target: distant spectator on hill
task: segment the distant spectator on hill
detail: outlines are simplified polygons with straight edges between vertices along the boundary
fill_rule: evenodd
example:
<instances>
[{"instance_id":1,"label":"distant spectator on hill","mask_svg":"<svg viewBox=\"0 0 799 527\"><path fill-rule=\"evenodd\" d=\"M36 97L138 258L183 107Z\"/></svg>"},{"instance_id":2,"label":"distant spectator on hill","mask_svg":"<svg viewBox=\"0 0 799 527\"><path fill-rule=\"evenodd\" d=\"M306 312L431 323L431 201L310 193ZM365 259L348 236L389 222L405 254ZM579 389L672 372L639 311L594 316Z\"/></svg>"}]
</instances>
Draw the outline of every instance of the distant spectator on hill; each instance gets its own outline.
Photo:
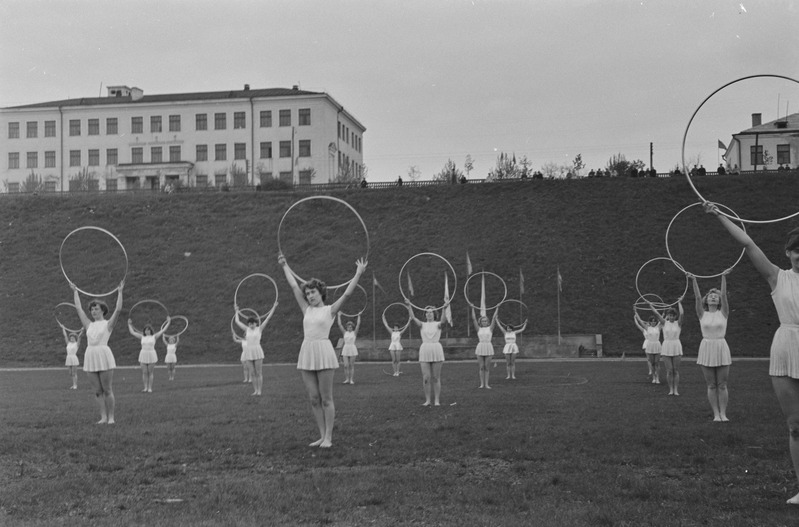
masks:
<instances>
[{"instance_id":1,"label":"distant spectator on hill","mask_svg":"<svg viewBox=\"0 0 799 527\"><path fill-rule=\"evenodd\" d=\"M397 182L396 183L398 187L402 187L403 185L403 180L401 176L398 176Z\"/></svg>"},{"instance_id":2,"label":"distant spectator on hill","mask_svg":"<svg viewBox=\"0 0 799 527\"><path fill-rule=\"evenodd\" d=\"M694 165L692 169L690 171L690 176L693 177L698 175L698 170L697 165Z\"/></svg>"},{"instance_id":3,"label":"distant spectator on hill","mask_svg":"<svg viewBox=\"0 0 799 527\"><path fill-rule=\"evenodd\" d=\"M657 177L657 172L655 168L653 167L649 169L648 173L649 177Z\"/></svg>"},{"instance_id":4,"label":"distant spectator on hill","mask_svg":"<svg viewBox=\"0 0 799 527\"><path fill-rule=\"evenodd\" d=\"M628 170L628 173L629 177L634 177L632 178L638 177L638 171L634 166L630 166Z\"/></svg>"},{"instance_id":5,"label":"distant spectator on hill","mask_svg":"<svg viewBox=\"0 0 799 527\"><path fill-rule=\"evenodd\" d=\"M671 173L672 176L681 176L683 175L679 167L676 167Z\"/></svg>"},{"instance_id":6,"label":"distant spectator on hill","mask_svg":"<svg viewBox=\"0 0 799 527\"><path fill-rule=\"evenodd\" d=\"M731 174L739 174L740 172L739 168L737 164L735 164L732 169L731 172Z\"/></svg>"},{"instance_id":7,"label":"distant spectator on hill","mask_svg":"<svg viewBox=\"0 0 799 527\"><path fill-rule=\"evenodd\" d=\"M362 178L360 182L360 187L363 188L367 188L368 184L365 178Z\"/></svg>"},{"instance_id":8,"label":"distant spectator on hill","mask_svg":"<svg viewBox=\"0 0 799 527\"><path fill-rule=\"evenodd\" d=\"M780 164L777 169L779 171L784 171L785 169L782 164Z\"/></svg>"},{"instance_id":9,"label":"distant spectator on hill","mask_svg":"<svg viewBox=\"0 0 799 527\"><path fill-rule=\"evenodd\" d=\"M465 175L461 175L460 179L460 183L463 184L467 183L467 179Z\"/></svg>"},{"instance_id":10,"label":"distant spectator on hill","mask_svg":"<svg viewBox=\"0 0 799 527\"><path fill-rule=\"evenodd\" d=\"M717 174L720 175L726 175L726 171L725 167L721 164L719 164L719 166L717 170Z\"/></svg>"},{"instance_id":11,"label":"distant spectator on hill","mask_svg":"<svg viewBox=\"0 0 799 527\"><path fill-rule=\"evenodd\" d=\"M543 173L539 171L535 171L533 175L533 179L543 179Z\"/></svg>"},{"instance_id":12,"label":"distant spectator on hill","mask_svg":"<svg viewBox=\"0 0 799 527\"><path fill-rule=\"evenodd\" d=\"M697 175L702 176L706 176L706 170L704 166L702 165L700 165L698 171L697 170Z\"/></svg>"},{"instance_id":13,"label":"distant spectator on hill","mask_svg":"<svg viewBox=\"0 0 799 527\"><path fill-rule=\"evenodd\" d=\"M591 169L588 174L588 177L591 178L596 177L596 173L594 169Z\"/></svg>"}]
</instances>

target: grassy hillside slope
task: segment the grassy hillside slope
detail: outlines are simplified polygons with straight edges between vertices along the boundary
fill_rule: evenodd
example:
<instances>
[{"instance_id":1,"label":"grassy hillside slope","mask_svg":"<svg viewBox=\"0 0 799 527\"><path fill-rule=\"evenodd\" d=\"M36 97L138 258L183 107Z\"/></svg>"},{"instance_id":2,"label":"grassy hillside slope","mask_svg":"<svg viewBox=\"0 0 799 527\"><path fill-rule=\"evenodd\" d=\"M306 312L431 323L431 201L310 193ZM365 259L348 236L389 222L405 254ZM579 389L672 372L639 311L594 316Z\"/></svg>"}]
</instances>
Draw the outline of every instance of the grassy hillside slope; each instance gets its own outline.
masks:
<instances>
[{"instance_id":1,"label":"grassy hillside slope","mask_svg":"<svg viewBox=\"0 0 799 527\"><path fill-rule=\"evenodd\" d=\"M363 282L371 296L371 272L388 293L377 292L378 339L386 336L379 319L385 305L401 299L396 281L401 266L414 254L431 250L447 258L458 272L459 290L452 308L456 323L449 336L466 336L466 307L460 290L465 279L467 250L475 270L493 271L507 280L511 297L518 298L519 269L525 276L525 300L533 315L528 331L534 334L556 334L558 326L556 271L559 266L563 281L560 315L562 333L602 333L606 354L639 353L642 338L631 322L636 273L646 260L666 255L665 234L673 215L697 199L683 178L664 179L590 179L571 181L535 181L412 189L356 190L335 194L360 211L371 237L368 278ZM192 322L177 351L181 363L236 362L241 349L230 340L233 292L240 279L254 271L269 274L278 281L281 303L263 338L268 361L293 361L302 339L301 315L277 264L277 228L284 211L303 195L262 193L134 196L26 196L0 199L0 366L63 365L65 345L51 313L57 303L71 300L71 293L59 267L58 251L63 238L76 227L93 224L115 233L126 247L130 261L123 316L109 342L120 365L135 365L139 347L124 326L128 308L141 298L156 298ZM745 258L729 276L731 313L728 339L734 355L766 356L777 319L766 285ZM771 175L759 177L707 177L696 183L707 198L726 204L745 217L764 219L793 213L799 205L796 181L789 176ZM670 244L692 270L706 264L709 275L731 265L738 254L712 218L699 214L690 222L676 222L670 233ZM785 233L799 221L749 226L749 231L772 260L787 268L782 247ZM307 242L353 237L342 227L353 218L340 206L341 217L307 218ZM323 279L338 269L355 270L352 255L322 250L302 265ZM701 336L689 291L682 342L688 355L695 355ZM361 338L372 338L372 305L364 314ZM700 280L703 291L720 280Z\"/></svg>"}]
</instances>

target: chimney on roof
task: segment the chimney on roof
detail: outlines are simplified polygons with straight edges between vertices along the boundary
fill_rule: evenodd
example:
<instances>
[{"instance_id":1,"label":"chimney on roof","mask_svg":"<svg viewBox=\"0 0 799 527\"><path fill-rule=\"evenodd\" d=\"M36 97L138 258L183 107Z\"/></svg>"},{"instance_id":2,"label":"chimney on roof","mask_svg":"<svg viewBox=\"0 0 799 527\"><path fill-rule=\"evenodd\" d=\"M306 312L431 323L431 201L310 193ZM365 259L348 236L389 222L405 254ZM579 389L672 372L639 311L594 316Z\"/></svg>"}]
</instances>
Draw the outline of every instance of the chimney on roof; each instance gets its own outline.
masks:
<instances>
[{"instance_id":1,"label":"chimney on roof","mask_svg":"<svg viewBox=\"0 0 799 527\"><path fill-rule=\"evenodd\" d=\"M131 100L134 101L140 100L143 96L143 90L139 88L135 87L132 87L130 91L131 91Z\"/></svg>"},{"instance_id":2,"label":"chimney on roof","mask_svg":"<svg viewBox=\"0 0 799 527\"><path fill-rule=\"evenodd\" d=\"M293 91L297 91L299 90L299 86L297 85L293 85L292 88Z\"/></svg>"},{"instance_id":3,"label":"chimney on roof","mask_svg":"<svg viewBox=\"0 0 799 527\"><path fill-rule=\"evenodd\" d=\"M250 89L250 85L248 84L244 84L244 91L249 91Z\"/></svg>"},{"instance_id":4,"label":"chimney on roof","mask_svg":"<svg viewBox=\"0 0 799 527\"><path fill-rule=\"evenodd\" d=\"M762 117L761 113L753 113L752 116L752 127L760 126L762 123Z\"/></svg>"}]
</instances>

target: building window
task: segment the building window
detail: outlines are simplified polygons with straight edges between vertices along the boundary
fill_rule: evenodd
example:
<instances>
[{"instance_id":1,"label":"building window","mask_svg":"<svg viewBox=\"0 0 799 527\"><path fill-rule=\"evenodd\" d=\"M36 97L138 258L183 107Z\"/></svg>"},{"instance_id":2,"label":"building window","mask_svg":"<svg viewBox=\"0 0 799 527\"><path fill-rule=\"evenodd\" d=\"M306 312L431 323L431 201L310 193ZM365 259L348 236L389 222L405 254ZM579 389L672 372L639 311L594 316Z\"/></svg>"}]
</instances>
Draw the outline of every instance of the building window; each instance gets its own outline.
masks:
<instances>
[{"instance_id":1,"label":"building window","mask_svg":"<svg viewBox=\"0 0 799 527\"><path fill-rule=\"evenodd\" d=\"M299 148L298 157L311 157L311 140L299 140Z\"/></svg>"},{"instance_id":2,"label":"building window","mask_svg":"<svg viewBox=\"0 0 799 527\"><path fill-rule=\"evenodd\" d=\"M154 163L160 163L163 161L162 156L162 147L151 147L151 162Z\"/></svg>"},{"instance_id":3,"label":"building window","mask_svg":"<svg viewBox=\"0 0 799 527\"><path fill-rule=\"evenodd\" d=\"M181 162L181 148L178 144L178 146L169 146L169 162Z\"/></svg>"},{"instance_id":4,"label":"building window","mask_svg":"<svg viewBox=\"0 0 799 527\"><path fill-rule=\"evenodd\" d=\"M293 173L290 171L282 171L284 172L279 172L279 180L289 184L293 184Z\"/></svg>"},{"instance_id":5,"label":"building window","mask_svg":"<svg viewBox=\"0 0 799 527\"><path fill-rule=\"evenodd\" d=\"M207 187L208 183L208 176L205 174L197 174L196 177L196 186L199 187Z\"/></svg>"},{"instance_id":6,"label":"building window","mask_svg":"<svg viewBox=\"0 0 799 527\"><path fill-rule=\"evenodd\" d=\"M131 117L131 133L135 134L139 134L143 133L143 117Z\"/></svg>"},{"instance_id":7,"label":"building window","mask_svg":"<svg viewBox=\"0 0 799 527\"><path fill-rule=\"evenodd\" d=\"M118 186L117 179L115 178L108 178L110 179L106 179L106 191L109 192L115 192L118 190Z\"/></svg>"},{"instance_id":8,"label":"building window","mask_svg":"<svg viewBox=\"0 0 799 527\"><path fill-rule=\"evenodd\" d=\"M106 154L106 165L112 166L116 166L118 163L118 150L115 148L111 149L107 149Z\"/></svg>"},{"instance_id":9,"label":"building window","mask_svg":"<svg viewBox=\"0 0 799 527\"><path fill-rule=\"evenodd\" d=\"M117 118L106 118L106 135L118 135L118 122Z\"/></svg>"},{"instance_id":10,"label":"building window","mask_svg":"<svg viewBox=\"0 0 799 527\"><path fill-rule=\"evenodd\" d=\"M20 184L17 182L9 182L8 185L8 192L11 193L19 193L20 191Z\"/></svg>"},{"instance_id":11,"label":"building window","mask_svg":"<svg viewBox=\"0 0 799 527\"><path fill-rule=\"evenodd\" d=\"M299 126L311 126L311 111L309 107L304 109L299 109L298 122Z\"/></svg>"},{"instance_id":12,"label":"building window","mask_svg":"<svg viewBox=\"0 0 799 527\"><path fill-rule=\"evenodd\" d=\"M246 159L246 143L234 143L234 160L242 160Z\"/></svg>"},{"instance_id":13,"label":"building window","mask_svg":"<svg viewBox=\"0 0 799 527\"><path fill-rule=\"evenodd\" d=\"M69 123L69 135L72 136L80 136L81 134L81 129L80 120L70 120Z\"/></svg>"},{"instance_id":14,"label":"building window","mask_svg":"<svg viewBox=\"0 0 799 527\"><path fill-rule=\"evenodd\" d=\"M783 144L781 145L777 145L777 163L780 165L790 165L791 161L790 156L790 144Z\"/></svg>"},{"instance_id":15,"label":"building window","mask_svg":"<svg viewBox=\"0 0 799 527\"><path fill-rule=\"evenodd\" d=\"M226 184L227 180L227 175L224 173L220 174L215 174L214 178L216 187L220 187Z\"/></svg>"},{"instance_id":16,"label":"building window","mask_svg":"<svg viewBox=\"0 0 799 527\"><path fill-rule=\"evenodd\" d=\"M291 126L291 110L279 110L279 126L283 127L286 126Z\"/></svg>"},{"instance_id":17,"label":"building window","mask_svg":"<svg viewBox=\"0 0 799 527\"><path fill-rule=\"evenodd\" d=\"M226 128L226 113L215 113L215 130L225 130Z\"/></svg>"},{"instance_id":18,"label":"building window","mask_svg":"<svg viewBox=\"0 0 799 527\"><path fill-rule=\"evenodd\" d=\"M226 159L226 144L216 144L215 147L215 160L218 161L225 161Z\"/></svg>"},{"instance_id":19,"label":"building window","mask_svg":"<svg viewBox=\"0 0 799 527\"><path fill-rule=\"evenodd\" d=\"M195 119L195 129L199 131L202 130L207 130L207 114L196 114Z\"/></svg>"},{"instance_id":20,"label":"building window","mask_svg":"<svg viewBox=\"0 0 799 527\"><path fill-rule=\"evenodd\" d=\"M161 116L150 116L150 125L151 133L158 133L162 132L162 121Z\"/></svg>"},{"instance_id":21,"label":"building window","mask_svg":"<svg viewBox=\"0 0 799 527\"><path fill-rule=\"evenodd\" d=\"M99 166L100 162L100 153L99 149L90 149L88 152L88 166Z\"/></svg>"},{"instance_id":22,"label":"building window","mask_svg":"<svg viewBox=\"0 0 799 527\"><path fill-rule=\"evenodd\" d=\"M272 111L260 111L260 127L272 127Z\"/></svg>"},{"instance_id":23,"label":"building window","mask_svg":"<svg viewBox=\"0 0 799 527\"><path fill-rule=\"evenodd\" d=\"M169 132L177 132L181 131L181 115L169 115Z\"/></svg>"},{"instance_id":24,"label":"building window","mask_svg":"<svg viewBox=\"0 0 799 527\"><path fill-rule=\"evenodd\" d=\"M70 167L77 167L81 166L81 151L79 150L70 150Z\"/></svg>"},{"instance_id":25,"label":"building window","mask_svg":"<svg viewBox=\"0 0 799 527\"><path fill-rule=\"evenodd\" d=\"M17 122L9 122L8 125L8 138L10 139L15 138L19 138L19 123Z\"/></svg>"},{"instance_id":26,"label":"building window","mask_svg":"<svg viewBox=\"0 0 799 527\"><path fill-rule=\"evenodd\" d=\"M273 176L272 172L259 172L260 182L263 184L268 182L272 180Z\"/></svg>"},{"instance_id":27,"label":"building window","mask_svg":"<svg viewBox=\"0 0 799 527\"><path fill-rule=\"evenodd\" d=\"M204 161L208 161L208 148L206 144L197 144L196 147L196 155L195 157L197 162Z\"/></svg>"},{"instance_id":28,"label":"building window","mask_svg":"<svg viewBox=\"0 0 799 527\"><path fill-rule=\"evenodd\" d=\"M27 131L26 129L27 134L27 138L36 138L38 135L38 122L34 121L35 122L27 122Z\"/></svg>"},{"instance_id":29,"label":"building window","mask_svg":"<svg viewBox=\"0 0 799 527\"><path fill-rule=\"evenodd\" d=\"M56 190L56 182L52 180L48 181L44 181L44 191L47 192L55 192Z\"/></svg>"},{"instance_id":30,"label":"building window","mask_svg":"<svg viewBox=\"0 0 799 527\"><path fill-rule=\"evenodd\" d=\"M245 112L234 112L234 129L241 129L246 128L246 116Z\"/></svg>"},{"instance_id":31,"label":"building window","mask_svg":"<svg viewBox=\"0 0 799 527\"><path fill-rule=\"evenodd\" d=\"M45 137L55 137L56 135L56 121L52 120L50 121L45 121L45 131L44 133Z\"/></svg>"},{"instance_id":32,"label":"building window","mask_svg":"<svg viewBox=\"0 0 799 527\"><path fill-rule=\"evenodd\" d=\"M260 142L260 159L272 159L272 142Z\"/></svg>"},{"instance_id":33,"label":"building window","mask_svg":"<svg viewBox=\"0 0 799 527\"><path fill-rule=\"evenodd\" d=\"M56 152L54 151L45 151L45 168L54 168L56 165Z\"/></svg>"},{"instance_id":34,"label":"building window","mask_svg":"<svg viewBox=\"0 0 799 527\"><path fill-rule=\"evenodd\" d=\"M287 158L291 157L291 141L280 141L279 146L279 157L283 158Z\"/></svg>"},{"instance_id":35,"label":"building window","mask_svg":"<svg viewBox=\"0 0 799 527\"><path fill-rule=\"evenodd\" d=\"M131 162L135 164L139 164L143 163L143 147L133 147L131 150Z\"/></svg>"},{"instance_id":36,"label":"building window","mask_svg":"<svg viewBox=\"0 0 799 527\"><path fill-rule=\"evenodd\" d=\"M17 152L9 152L8 157L8 168L11 169L18 169L19 167L19 153Z\"/></svg>"},{"instance_id":37,"label":"building window","mask_svg":"<svg viewBox=\"0 0 799 527\"><path fill-rule=\"evenodd\" d=\"M763 165L763 145L751 145L750 148L750 164L754 166L755 165Z\"/></svg>"},{"instance_id":38,"label":"building window","mask_svg":"<svg viewBox=\"0 0 799 527\"><path fill-rule=\"evenodd\" d=\"M26 167L29 168L38 168L38 152L27 152L27 162Z\"/></svg>"},{"instance_id":39,"label":"building window","mask_svg":"<svg viewBox=\"0 0 799 527\"><path fill-rule=\"evenodd\" d=\"M308 185L312 183L312 171L310 170L302 170L300 171L299 172L299 182L301 185L304 184Z\"/></svg>"},{"instance_id":40,"label":"building window","mask_svg":"<svg viewBox=\"0 0 799 527\"><path fill-rule=\"evenodd\" d=\"M100 131L99 130L99 119L88 119L88 135L99 135Z\"/></svg>"}]
</instances>

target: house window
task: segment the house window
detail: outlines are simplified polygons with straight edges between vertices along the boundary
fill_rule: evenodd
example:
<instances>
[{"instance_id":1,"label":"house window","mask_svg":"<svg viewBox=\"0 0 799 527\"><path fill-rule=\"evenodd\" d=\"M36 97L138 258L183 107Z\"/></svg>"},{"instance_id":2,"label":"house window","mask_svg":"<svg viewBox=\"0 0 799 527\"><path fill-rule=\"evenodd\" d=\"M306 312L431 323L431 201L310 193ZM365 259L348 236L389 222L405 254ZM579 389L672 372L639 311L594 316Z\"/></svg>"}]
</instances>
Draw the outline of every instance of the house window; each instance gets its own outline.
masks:
<instances>
[{"instance_id":1,"label":"house window","mask_svg":"<svg viewBox=\"0 0 799 527\"><path fill-rule=\"evenodd\" d=\"M131 117L131 133L135 134L139 134L143 133L143 117Z\"/></svg>"},{"instance_id":2,"label":"house window","mask_svg":"<svg viewBox=\"0 0 799 527\"><path fill-rule=\"evenodd\" d=\"M311 126L311 111L309 107L304 109L299 109L298 122L299 126Z\"/></svg>"},{"instance_id":3,"label":"house window","mask_svg":"<svg viewBox=\"0 0 799 527\"><path fill-rule=\"evenodd\" d=\"M225 161L226 159L226 144L216 144L215 147L215 160L218 161Z\"/></svg>"},{"instance_id":4,"label":"house window","mask_svg":"<svg viewBox=\"0 0 799 527\"><path fill-rule=\"evenodd\" d=\"M204 161L208 161L208 148L206 144L197 144L196 147L196 162Z\"/></svg>"},{"instance_id":5,"label":"house window","mask_svg":"<svg viewBox=\"0 0 799 527\"><path fill-rule=\"evenodd\" d=\"M55 192L56 190L56 182L51 180L52 181L45 181L44 184L44 191L47 192Z\"/></svg>"},{"instance_id":6,"label":"house window","mask_svg":"<svg viewBox=\"0 0 799 527\"><path fill-rule=\"evenodd\" d=\"M70 120L69 123L69 135L72 136L80 136L81 134L81 129L80 120Z\"/></svg>"},{"instance_id":7,"label":"house window","mask_svg":"<svg viewBox=\"0 0 799 527\"><path fill-rule=\"evenodd\" d=\"M131 150L131 162L135 164L139 164L143 163L143 147L133 147Z\"/></svg>"},{"instance_id":8,"label":"house window","mask_svg":"<svg viewBox=\"0 0 799 527\"><path fill-rule=\"evenodd\" d=\"M279 146L279 157L284 158L291 157L291 141L280 141Z\"/></svg>"},{"instance_id":9,"label":"house window","mask_svg":"<svg viewBox=\"0 0 799 527\"><path fill-rule=\"evenodd\" d=\"M225 130L226 128L226 113L215 113L215 130Z\"/></svg>"},{"instance_id":10,"label":"house window","mask_svg":"<svg viewBox=\"0 0 799 527\"><path fill-rule=\"evenodd\" d=\"M308 185L312 183L312 170L303 170L299 171L299 182L301 185L304 184Z\"/></svg>"},{"instance_id":11,"label":"house window","mask_svg":"<svg viewBox=\"0 0 799 527\"><path fill-rule=\"evenodd\" d=\"M279 172L279 180L289 184L293 184L293 175L291 171L285 171L283 172Z\"/></svg>"},{"instance_id":12,"label":"house window","mask_svg":"<svg viewBox=\"0 0 799 527\"><path fill-rule=\"evenodd\" d=\"M245 112L234 112L234 129L241 129L246 128L246 121Z\"/></svg>"},{"instance_id":13,"label":"house window","mask_svg":"<svg viewBox=\"0 0 799 527\"><path fill-rule=\"evenodd\" d=\"M207 114L196 114L195 119L195 129L199 131L203 130L207 130Z\"/></svg>"},{"instance_id":14,"label":"house window","mask_svg":"<svg viewBox=\"0 0 799 527\"><path fill-rule=\"evenodd\" d=\"M112 166L116 166L118 163L118 150L115 148L111 149L106 149L106 165Z\"/></svg>"},{"instance_id":15,"label":"house window","mask_svg":"<svg viewBox=\"0 0 799 527\"><path fill-rule=\"evenodd\" d=\"M99 119L88 119L88 135L99 135Z\"/></svg>"},{"instance_id":16,"label":"house window","mask_svg":"<svg viewBox=\"0 0 799 527\"><path fill-rule=\"evenodd\" d=\"M15 138L19 138L19 123L17 122L9 122L8 125L8 138L10 139Z\"/></svg>"},{"instance_id":17,"label":"house window","mask_svg":"<svg viewBox=\"0 0 799 527\"><path fill-rule=\"evenodd\" d=\"M227 178L226 174L222 173L223 174L215 174L214 178L215 182L215 185L218 187L222 186L227 183Z\"/></svg>"},{"instance_id":18,"label":"house window","mask_svg":"<svg viewBox=\"0 0 799 527\"><path fill-rule=\"evenodd\" d=\"M27 152L27 162L26 167L29 168L38 168L38 152Z\"/></svg>"},{"instance_id":19,"label":"house window","mask_svg":"<svg viewBox=\"0 0 799 527\"><path fill-rule=\"evenodd\" d=\"M88 166L99 166L100 162L100 153L99 149L90 149L88 152Z\"/></svg>"},{"instance_id":20,"label":"house window","mask_svg":"<svg viewBox=\"0 0 799 527\"><path fill-rule=\"evenodd\" d=\"M18 169L19 167L19 153L17 152L9 152L8 157L8 168L11 169Z\"/></svg>"},{"instance_id":21,"label":"house window","mask_svg":"<svg viewBox=\"0 0 799 527\"><path fill-rule=\"evenodd\" d=\"M208 184L208 176L205 174L197 174L196 177L196 186L199 187L206 187Z\"/></svg>"},{"instance_id":22,"label":"house window","mask_svg":"<svg viewBox=\"0 0 799 527\"><path fill-rule=\"evenodd\" d=\"M181 115L169 115L169 132L177 132L181 131Z\"/></svg>"},{"instance_id":23,"label":"house window","mask_svg":"<svg viewBox=\"0 0 799 527\"><path fill-rule=\"evenodd\" d=\"M56 121L52 120L50 121L45 121L45 129L44 133L45 137L55 137L56 135Z\"/></svg>"},{"instance_id":24,"label":"house window","mask_svg":"<svg viewBox=\"0 0 799 527\"><path fill-rule=\"evenodd\" d=\"M755 165L763 165L763 145L751 145L750 148L750 164L754 166Z\"/></svg>"},{"instance_id":25,"label":"house window","mask_svg":"<svg viewBox=\"0 0 799 527\"><path fill-rule=\"evenodd\" d=\"M38 122L34 121L35 122L27 122L27 131L26 129L27 134L27 138L36 138L38 134Z\"/></svg>"},{"instance_id":26,"label":"house window","mask_svg":"<svg viewBox=\"0 0 799 527\"><path fill-rule=\"evenodd\" d=\"M106 135L118 135L118 118L106 118Z\"/></svg>"},{"instance_id":27,"label":"house window","mask_svg":"<svg viewBox=\"0 0 799 527\"><path fill-rule=\"evenodd\" d=\"M20 184L17 182L9 182L8 185L8 192L11 193L19 193L20 189Z\"/></svg>"},{"instance_id":28,"label":"house window","mask_svg":"<svg viewBox=\"0 0 799 527\"><path fill-rule=\"evenodd\" d=\"M54 151L45 151L45 168L54 168L56 165L56 152Z\"/></svg>"},{"instance_id":29,"label":"house window","mask_svg":"<svg viewBox=\"0 0 799 527\"><path fill-rule=\"evenodd\" d=\"M154 163L161 163L163 159L162 158L162 147L151 147L151 162Z\"/></svg>"},{"instance_id":30,"label":"house window","mask_svg":"<svg viewBox=\"0 0 799 527\"><path fill-rule=\"evenodd\" d=\"M272 111L260 111L260 127L272 127Z\"/></svg>"},{"instance_id":31,"label":"house window","mask_svg":"<svg viewBox=\"0 0 799 527\"><path fill-rule=\"evenodd\" d=\"M246 143L234 143L234 160L241 160L246 159Z\"/></svg>"},{"instance_id":32,"label":"house window","mask_svg":"<svg viewBox=\"0 0 799 527\"><path fill-rule=\"evenodd\" d=\"M266 183L272 180L273 175L272 172L259 172L260 180L262 184Z\"/></svg>"},{"instance_id":33,"label":"house window","mask_svg":"<svg viewBox=\"0 0 799 527\"><path fill-rule=\"evenodd\" d=\"M115 192L118 190L118 186L117 179L115 178L108 178L110 179L106 179L106 191L109 192Z\"/></svg>"},{"instance_id":34,"label":"house window","mask_svg":"<svg viewBox=\"0 0 799 527\"><path fill-rule=\"evenodd\" d=\"M283 127L286 126L291 126L291 110L290 109L286 110L279 110L279 126Z\"/></svg>"},{"instance_id":35,"label":"house window","mask_svg":"<svg viewBox=\"0 0 799 527\"><path fill-rule=\"evenodd\" d=\"M181 148L178 144L177 146L169 146L169 162L181 162Z\"/></svg>"},{"instance_id":36,"label":"house window","mask_svg":"<svg viewBox=\"0 0 799 527\"><path fill-rule=\"evenodd\" d=\"M299 148L298 157L311 157L311 140L299 140Z\"/></svg>"},{"instance_id":37,"label":"house window","mask_svg":"<svg viewBox=\"0 0 799 527\"><path fill-rule=\"evenodd\" d=\"M151 116L150 121L150 125L151 133L158 133L162 132L162 121L161 116Z\"/></svg>"},{"instance_id":38,"label":"house window","mask_svg":"<svg viewBox=\"0 0 799 527\"><path fill-rule=\"evenodd\" d=\"M781 145L777 145L777 163L780 165L790 165L791 161L790 156L790 144L783 144Z\"/></svg>"},{"instance_id":39,"label":"house window","mask_svg":"<svg viewBox=\"0 0 799 527\"><path fill-rule=\"evenodd\" d=\"M260 159L272 159L272 142L260 142Z\"/></svg>"},{"instance_id":40,"label":"house window","mask_svg":"<svg viewBox=\"0 0 799 527\"><path fill-rule=\"evenodd\" d=\"M81 151L79 150L70 150L70 167L77 167L81 166Z\"/></svg>"}]
</instances>

